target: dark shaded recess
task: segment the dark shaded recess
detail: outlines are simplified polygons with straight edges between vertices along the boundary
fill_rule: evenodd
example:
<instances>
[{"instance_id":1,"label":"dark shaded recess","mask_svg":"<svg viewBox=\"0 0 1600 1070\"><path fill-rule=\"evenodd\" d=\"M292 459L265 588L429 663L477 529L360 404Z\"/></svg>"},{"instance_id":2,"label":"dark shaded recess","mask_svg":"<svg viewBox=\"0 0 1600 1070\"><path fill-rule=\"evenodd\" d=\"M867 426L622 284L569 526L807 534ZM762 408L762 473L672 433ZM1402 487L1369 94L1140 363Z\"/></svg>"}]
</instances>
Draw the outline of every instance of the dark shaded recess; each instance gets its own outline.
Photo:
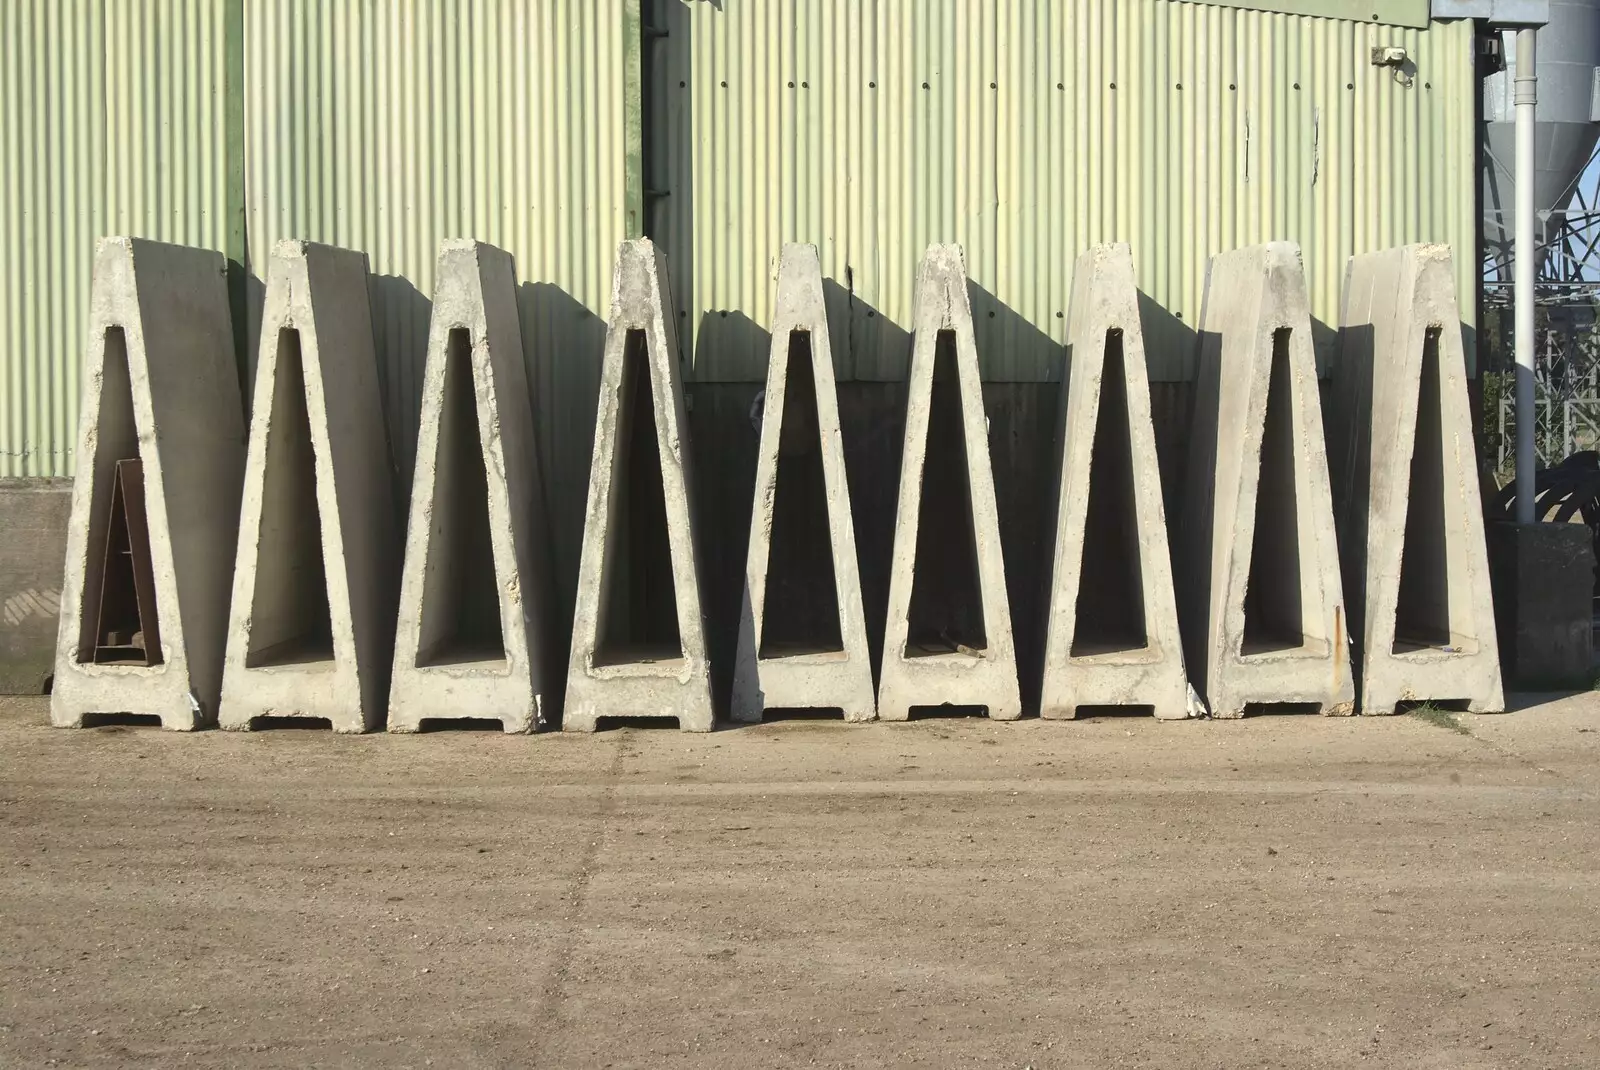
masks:
<instances>
[{"instance_id":1,"label":"dark shaded recess","mask_svg":"<svg viewBox=\"0 0 1600 1070\"><path fill-rule=\"evenodd\" d=\"M252 624L246 662L249 667L328 661L334 657L329 600L323 553L315 458L306 400L300 333L285 327L279 334L270 429L266 451L256 574L251 609Z\"/></svg>"},{"instance_id":2,"label":"dark shaded recess","mask_svg":"<svg viewBox=\"0 0 1600 1070\"><path fill-rule=\"evenodd\" d=\"M1280 716L1285 715L1294 716L1321 715L1322 705L1314 702L1284 702L1280 703L1262 702L1260 703L1247 703L1244 708L1244 716Z\"/></svg>"},{"instance_id":3,"label":"dark shaded recess","mask_svg":"<svg viewBox=\"0 0 1600 1070\"><path fill-rule=\"evenodd\" d=\"M415 664L420 667L506 658L491 533L486 469L478 417L469 330L457 328L448 333L444 394L437 447L434 504L420 632L424 639Z\"/></svg>"},{"instance_id":4,"label":"dark shaded recess","mask_svg":"<svg viewBox=\"0 0 1600 1070\"><path fill-rule=\"evenodd\" d=\"M677 731L679 727L678 718L674 717L603 716L596 720L596 731L615 729L665 730Z\"/></svg>"},{"instance_id":5,"label":"dark shaded recess","mask_svg":"<svg viewBox=\"0 0 1600 1070\"><path fill-rule=\"evenodd\" d=\"M1244 654L1299 648L1304 642L1299 542L1292 388L1289 354L1292 329L1282 328L1275 331L1260 463L1251 558L1245 598Z\"/></svg>"},{"instance_id":6,"label":"dark shaded recess","mask_svg":"<svg viewBox=\"0 0 1600 1070\"><path fill-rule=\"evenodd\" d=\"M1446 512L1442 403L1438 349L1439 329L1431 328L1426 331L1411 464L1406 525L1398 595L1393 653L1452 645Z\"/></svg>"},{"instance_id":7,"label":"dark shaded recess","mask_svg":"<svg viewBox=\"0 0 1600 1070\"><path fill-rule=\"evenodd\" d=\"M1093 442L1082 560L1071 655L1076 657L1110 652L1142 649L1147 646L1140 545L1123 349L1123 333L1119 330L1107 331L1098 413Z\"/></svg>"},{"instance_id":8,"label":"dark shaded recess","mask_svg":"<svg viewBox=\"0 0 1600 1070\"><path fill-rule=\"evenodd\" d=\"M84 729L97 728L118 729L132 727L141 727L162 728L161 718L157 715L120 712L108 713L84 713L80 724Z\"/></svg>"},{"instance_id":9,"label":"dark shaded recess","mask_svg":"<svg viewBox=\"0 0 1600 1070\"><path fill-rule=\"evenodd\" d=\"M485 732L504 733L504 726L501 720L493 718L425 718L419 721L419 732L424 733L457 732Z\"/></svg>"},{"instance_id":10,"label":"dark shaded recess","mask_svg":"<svg viewBox=\"0 0 1600 1070\"><path fill-rule=\"evenodd\" d=\"M937 339L919 508L914 571L908 618L907 657L947 653L960 649L985 650L987 643L967 468L967 455L953 330L940 330Z\"/></svg>"},{"instance_id":11,"label":"dark shaded recess","mask_svg":"<svg viewBox=\"0 0 1600 1070\"><path fill-rule=\"evenodd\" d=\"M841 719L844 712L841 707L768 707L763 712L763 720L769 723L775 721L792 721L815 720L828 721Z\"/></svg>"},{"instance_id":12,"label":"dark shaded recess","mask_svg":"<svg viewBox=\"0 0 1600 1070\"><path fill-rule=\"evenodd\" d=\"M606 548L605 581L594 660L597 665L677 659L682 656L664 493L645 331L629 330L625 345L611 499L611 520Z\"/></svg>"},{"instance_id":13,"label":"dark shaded recess","mask_svg":"<svg viewBox=\"0 0 1600 1070\"><path fill-rule=\"evenodd\" d=\"M330 718L310 716L264 716L251 719L250 729L254 731L267 731L324 730L331 731L332 725Z\"/></svg>"},{"instance_id":14,"label":"dark shaded recess","mask_svg":"<svg viewBox=\"0 0 1600 1070\"><path fill-rule=\"evenodd\" d=\"M815 385L809 331L791 331L765 586L763 624L758 653L764 658L795 654L843 650L836 579L834 572Z\"/></svg>"},{"instance_id":15,"label":"dark shaded recess","mask_svg":"<svg viewBox=\"0 0 1600 1070\"><path fill-rule=\"evenodd\" d=\"M78 663L156 665L162 662L147 518L144 503L144 485L124 328L108 326L103 337L101 392L97 417L97 450L93 462L99 471L86 551L87 570L77 652Z\"/></svg>"},{"instance_id":16,"label":"dark shaded recess","mask_svg":"<svg viewBox=\"0 0 1600 1070\"><path fill-rule=\"evenodd\" d=\"M989 708L979 705L944 705L923 705L910 707L908 712L909 720L920 720L966 718L987 718Z\"/></svg>"}]
</instances>

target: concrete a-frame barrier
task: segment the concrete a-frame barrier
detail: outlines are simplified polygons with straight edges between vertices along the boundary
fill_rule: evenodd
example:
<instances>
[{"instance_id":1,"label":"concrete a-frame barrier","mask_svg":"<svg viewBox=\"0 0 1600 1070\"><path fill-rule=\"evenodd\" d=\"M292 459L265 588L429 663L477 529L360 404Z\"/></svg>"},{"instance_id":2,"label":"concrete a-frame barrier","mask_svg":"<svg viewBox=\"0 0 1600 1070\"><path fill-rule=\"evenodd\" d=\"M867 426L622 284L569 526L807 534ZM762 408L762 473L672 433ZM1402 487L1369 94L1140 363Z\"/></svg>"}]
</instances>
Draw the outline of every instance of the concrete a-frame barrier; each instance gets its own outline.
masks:
<instances>
[{"instance_id":1,"label":"concrete a-frame barrier","mask_svg":"<svg viewBox=\"0 0 1600 1070\"><path fill-rule=\"evenodd\" d=\"M1362 713L1391 714L1400 701L1463 700L1474 713L1505 709L1461 333L1450 248L1442 245L1414 245L1353 257L1348 266L1330 428L1330 457L1347 602L1357 643L1356 679Z\"/></svg>"},{"instance_id":2,"label":"concrete a-frame barrier","mask_svg":"<svg viewBox=\"0 0 1600 1070\"><path fill-rule=\"evenodd\" d=\"M875 715L875 702L837 400L832 353L816 246L788 243L782 251L757 465L755 490L732 693L732 716L739 721L759 722L769 708L839 708L847 721L870 721ZM795 634L774 616L798 616L768 599L775 585L832 585L832 621L806 635ZM774 562L774 538L788 538L791 550L812 531L809 520L826 522L829 577L771 575L786 562ZM798 516L797 511L815 512L820 505L823 518ZM779 496L784 494L784 516L777 516ZM792 467L779 465L784 456L794 456ZM790 524L792 529L775 533L775 524ZM786 486L779 488L781 466Z\"/></svg>"},{"instance_id":3,"label":"concrete a-frame barrier","mask_svg":"<svg viewBox=\"0 0 1600 1070\"><path fill-rule=\"evenodd\" d=\"M1354 712L1349 635L1343 600L1307 295L1299 247L1291 243L1271 243L1217 255L1209 268L1201 330L1200 361L1182 542L1185 553L1181 600L1188 672L1216 717L1240 717L1248 704L1316 704L1326 715Z\"/></svg>"},{"instance_id":4,"label":"concrete a-frame barrier","mask_svg":"<svg viewBox=\"0 0 1600 1070\"><path fill-rule=\"evenodd\" d=\"M235 570L220 725L246 730L265 717L325 718L337 732L360 732L382 727L393 654L397 589L396 513L378 377L364 254L299 240L285 240L272 251L263 315Z\"/></svg>"},{"instance_id":5,"label":"concrete a-frame barrier","mask_svg":"<svg viewBox=\"0 0 1600 1070\"><path fill-rule=\"evenodd\" d=\"M1058 489L1041 704L1043 718L1073 718L1081 706L1118 705L1150 706L1158 718L1177 719L1198 715L1201 707L1186 678L1154 434L1134 263L1127 244L1106 244L1087 249L1077 260L1070 303L1062 411L1057 439Z\"/></svg>"},{"instance_id":6,"label":"concrete a-frame barrier","mask_svg":"<svg viewBox=\"0 0 1600 1070\"><path fill-rule=\"evenodd\" d=\"M79 728L88 714L157 715L165 729L192 730L216 719L221 692L231 573L245 452L244 420L222 256L214 252L123 237L102 239L96 251L83 394L51 704L53 724Z\"/></svg>"},{"instance_id":7,"label":"concrete a-frame barrier","mask_svg":"<svg viewBox=\"0 0 1600 1070\"><path fill-rule=\"evenodd\" d=\"M507 733L526 733L542 723L554 682L549 629L550 546L534 424L523 353L512 256L502 250L470 240L449 239L440 246L425 371L417 459L410 502L388 720L390 732L417 732L425 719L496 718Z\"/></svg>"},{"instance_id":8,"label":"concrete a-frame barrier","mask_svg":"<svg viewBox=\"0 0 1600 1070\"><path fill-rule=\"evenodd\" d=\"M992 719L1012 720L1021 716L1020 694L982 392L963 253L958 245L931 245L919 266L915 299L913 348L878 699L879 718L906 721L913 706L984 706Z\"/></svg>"},{"instance_id":9,"label":"concrete a-frame barrier","mask_svg":"<svg viewBox=\"0 0 1600 1070\"><path fill-rule=\"evenodd\" d=\"M593 732L601 717L676 718L682 731L711 731L714 721L693 525L690 447L665 258L647 238L620 243L614 273L598 403L563 719L563 730Z\"/></svg>"}]
</instances>

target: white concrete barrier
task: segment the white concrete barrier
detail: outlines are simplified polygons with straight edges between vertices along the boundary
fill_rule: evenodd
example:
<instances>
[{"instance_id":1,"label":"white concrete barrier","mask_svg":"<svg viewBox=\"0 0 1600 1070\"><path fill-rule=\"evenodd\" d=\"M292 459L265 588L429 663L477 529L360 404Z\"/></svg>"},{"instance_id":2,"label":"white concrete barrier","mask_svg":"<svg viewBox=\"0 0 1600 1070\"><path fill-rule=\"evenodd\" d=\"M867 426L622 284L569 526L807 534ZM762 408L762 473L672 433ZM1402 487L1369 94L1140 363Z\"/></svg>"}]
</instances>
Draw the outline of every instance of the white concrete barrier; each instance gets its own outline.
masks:
<instances>
[{"instance_id":1,"label":"white concrete barrier","mask_svg":"<svg viewBox=\"0 0 1600 1070\"><path fill-rule=\"evenodd\" d=\"M156 715L165 728L190 730L216 719L222 682L231 572L245 453L243 415L222 256L214 252L114 236L99 243L95 262L76 475L72 499L51 710L53 724L76 727L93 714Z\"/></svg>"},{"instance_id":2,"label":"white concrete barrier","mask_svg":"<svg viewBox=\"0 0 1600 1070\"><path fill-rule=\"evenodd\" d=\"M815 245L788 244L782 254L757 460L756 480L732 694L732 713L737 720L759 722L768 708L839 708L847 721L869 721L876 715L852 516L839 423L832 350L823 295L821 268ZM787 646L774 640L767 613L775 524L799 518L775 516L781 471L790 482L787 493L820 492L825 518L835 621L826 634L791 639ZM820 462L821 487L800 486L810 471L784 471L779 458L792 453ZM814 406L790 402L814 396ZM812 500L798 503L814 509Z\"/></svg>"},{"instance_id":3,"label":"white concrete barrier","mask_svg":"<svg viewBox=\"0 0 1600 1070\"><path fill-rule=\"evenodd\" d=\"M711 731L713 720L692 511L692 474L676 335L664 258L647 238L621 243L614 275L600 389L563 718L565 731L594 731L601 717L674 717L685 731Z\"/></svg>"},{"instance_id":4,"label":"white concrete barrier","mask_svg":"<svg viewBox=\"0 0 1600 1070\"><path fill-rule=\"evenodd\" d=\"M1272 243L1221 254L1210 263L1201 329L1201 364L1190 450L1189 478L1182 539L1186 565L1182 601L1188 671L1215 717L1239 717L1250 704L1314 703L1329 715L1354 712L1349 633L1343 602L1307 297L1298 245Z\"/></svg>"},{"instance_id":5,"label":"white concrete barrier","mask_svg":"<svg viewBox=\"0 0 1600 1070\"><path fill-rule=\"evenodd\" d=\"M1347 603L1357 644L1357 680L1362 713L1392 713L1399 701L1463 700L1473 712L1505 709L1463 349L1449 247L1414 245L1353 257L1347 273L1330 427L1331 456Z\"/></svg>"},{"instance_id":6,"label":"white concrete barrier","mask_svg":"<svg viewBox=\"0 0 1600 1070\"><path fill-rule=\"evenodd\" d=\"M1074 272L1057 454L1058 489L1040 715L1046 718L1074 718L1081 706L1118 705L1149 706L1161 718L1185 718L1202 712L1185 674L1150 404L1148 376L1133 260L1128 245L1096 245L1079 256Z\"/></svg>"},{"instance_id":7,"label":"white concrete barrier","mask_svg":"<svg viewBox=\"0 0 1600 1070\"><path fill-rule=\"evenodd\" d=\"M413 732L429 719L496 718L507 733L529 732L544 721L543 709L555 685L550 630L550 552L548 524L516 302L514 264L506 252L469 240L446 240L440 249L424 378L418 452L411 496L388 715L389 731Z\"/></svg>"},{"instance_id":8,"label":"white concrete barrier","mask_svg":"<svg viewBox=\"0 0 1600 1070\"><path fill-rule=\"evenodd\" d=\"M914 338L878 702L879 718L906 721L913 706L985 706L991 719L1019 718L1021 704L983 400L963 255L958 245L931 245L919 267L915 299Z\"/></svg>"},{"instance_id":9,"label":"white concrete barrier","mask_svg":"<svg viewBox=\"0 0 1600 1070\"><path fill-rule=\"evenodd\" d=\"M245 730L263 718L296 716L326 719L337 732L360 732L382 727L392 661L398 580L396 522L391 471L379 389L364 254L303 241L281 241L272 253L264 308L239 533L220 725Z\"/></svg>"}]
</instances>

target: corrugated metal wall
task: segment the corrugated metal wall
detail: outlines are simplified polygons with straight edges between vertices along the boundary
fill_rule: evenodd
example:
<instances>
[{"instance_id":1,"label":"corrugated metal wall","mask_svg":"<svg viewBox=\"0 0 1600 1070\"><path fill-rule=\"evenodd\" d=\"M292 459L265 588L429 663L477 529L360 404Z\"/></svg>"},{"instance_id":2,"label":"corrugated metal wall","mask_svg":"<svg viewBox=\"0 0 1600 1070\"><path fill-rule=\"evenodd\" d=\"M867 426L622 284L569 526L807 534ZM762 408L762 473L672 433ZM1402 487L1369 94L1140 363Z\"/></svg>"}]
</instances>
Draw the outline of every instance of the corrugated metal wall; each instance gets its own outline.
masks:
<instances>
[{"instance_id":1,"label":"corrugated metal wall","mask_svg":"<svg viewBox=\"0 0 1600 1070\"><path fill-rule=\"evenodd\" d=\"M5 168L0 174L0 358L4 396L0 401L0 475L45 476L70 473L79 386L79 353L89 284L85 258L70 249L92 244L104 224L98 189L106 155L102 117L104 66L99 0L18 0L0 6L0 140Z\"/></svg>"},{"instance_id":2,"label":"corrugated metal wall","mask_svg":"<svg viewBox=\"0 0 1600 1070\"><path fill-rule=\"evenodd\" d=\"M1021 0L969 0L930 6L910 0L653 0L648 19L670 33L653 41L646 120L639 118L638 0L8 0L0 5L0 379L0 475L71 475L93 239L119 231L216 248L259 274L272 241L290 235L363 248L371 256L398 470L408 478L435 245L441 236L470 235L506 246L517 256L530 353L562 499L584 475L589 414L548 400L569 393L552 377L591 374L603 328L611 256L650 187L650 228L670 250L686 345L700 379L759 379L777 255L784 240L816 241L831 278L842 375L871 379L903 376L913 270L929 240L961 240L974 276L984 362L990 378L1032 380L1055 375L1071 261L1085 243L1111 237L1132 241L1150 303L1156 376L1185 377L1208 253L1273 237L1304 243L1318 318L1334 324L1343 259L1351 252L1422 238L1454 242L1463 288L1473 285L1471 25L1459 22L1422 31L1155 0L1060 4ZM1367 61L1372 43L1404 45L1418 69L1410 90ZM653 165L640 176L641 141Z\"/></svg>"},{"instance_id":3,"label":"corrugated metal wall","mask_svg":"<svg viewBox=\"0 0 1600 1070\"><path fill-rule=\"evenodd\" d=\"M834 342L841 375L869 379L904 378L915 261L930 241L958 241L966 248L985 374L990 379L1029 381L1058 377L1072 262L1086 244L1107 239L1131 242L1149 305L1153 377L1189 378L1207 260L1213 252L1277 238L1304 246L1322 359L1332 350L1345 260L1353 253L1422 239L1454 243L1464 295L1475 279L1473 28L1467 21L1418 30L1160 0L1059 4L1022 0L967 0L930 6L914 0L795 0L714 4L664 0L652 131L667 195L658 199L651 223L667 247L696 379L761 379L777 258L785 240L817 243L844 338ZM1409 89L1369 61L1374 44L1406 47L1417 75Z\"/></svg>"},{"instance_id":4,"label":"corrugated metal wall","mask_svg":"<svg viewBox=\"0 0 1600 1070\"><path fill-rule=\"evenodd\" d=\"M598 363L614 249L625 236L624 21L615 6L586 0L403 0L382 4L332 4L316 0L247 0L245 25L247 202L252 273L262 277L274 242L293 236L366 251L374 278L373 299L397 468L409 479L438 243L445 237L472 237L500 246L516 257L530 374L550 393L550 376L587 373ZM559 408L544 414L552 446L590 438L583 415Z\"/></svg>"},{"instance_id":5,"label":"corrugated metal wall","mask_svg":"<svg viewBox=\"0 0 1600 1070\"><path fill-rule=\"evenodd\" d=\"M0 181L0 357L5 395L0 405L0 476L59 476L72 474L91 266L97 237L120 232L202 246L237 255L242 236L230 197L224 76L229 8L212 0L8 0L0 6L0 138L5 164Z\"/></svg>"},{"instance_id":6,"label":"corrugated metal wall","mask_svg":"<svg viewBox=\"0 0 1600 1070\"><path fill-rule=\"evenodd\" d=\"M630 38L626 4L575 0L394 0L383 4L290 0L246 0L245 43L247 212L252 284L250 337L255 339L268 259L276 241L291 237L327 242L368 253L375 327L399 496L409 495L438 244L446 237L472 237L507 249L516 259L519 305L550 501L564 505L584 500L612 261L626 233L628 151L626 100L628 52L637 53L637 17ZM556 509L556 552L562 576L576 571L582 506Z\"/></svg>"}]
</instances>

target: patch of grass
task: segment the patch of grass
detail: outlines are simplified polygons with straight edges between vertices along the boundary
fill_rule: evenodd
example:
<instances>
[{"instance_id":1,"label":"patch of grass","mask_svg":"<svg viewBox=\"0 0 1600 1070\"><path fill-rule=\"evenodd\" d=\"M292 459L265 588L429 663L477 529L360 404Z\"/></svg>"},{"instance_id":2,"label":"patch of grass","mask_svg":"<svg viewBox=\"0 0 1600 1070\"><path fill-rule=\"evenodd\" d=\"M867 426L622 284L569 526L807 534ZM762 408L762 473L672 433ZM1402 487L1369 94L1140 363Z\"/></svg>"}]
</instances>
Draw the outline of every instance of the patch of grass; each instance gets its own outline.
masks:
<instances>
[{"instance_id":1,"label":"patch of grass","mask_svg":"<svg viewBox=\"0 0 1600 1070\"><path fill-rule=\"evenodd\" d=\"M1458 720L1456 713L1425 702L1413 708L1410 712L1412 716L1438 727L1468 736L1472 735L1471 731Z\"/></svg>"}]
</instances>

